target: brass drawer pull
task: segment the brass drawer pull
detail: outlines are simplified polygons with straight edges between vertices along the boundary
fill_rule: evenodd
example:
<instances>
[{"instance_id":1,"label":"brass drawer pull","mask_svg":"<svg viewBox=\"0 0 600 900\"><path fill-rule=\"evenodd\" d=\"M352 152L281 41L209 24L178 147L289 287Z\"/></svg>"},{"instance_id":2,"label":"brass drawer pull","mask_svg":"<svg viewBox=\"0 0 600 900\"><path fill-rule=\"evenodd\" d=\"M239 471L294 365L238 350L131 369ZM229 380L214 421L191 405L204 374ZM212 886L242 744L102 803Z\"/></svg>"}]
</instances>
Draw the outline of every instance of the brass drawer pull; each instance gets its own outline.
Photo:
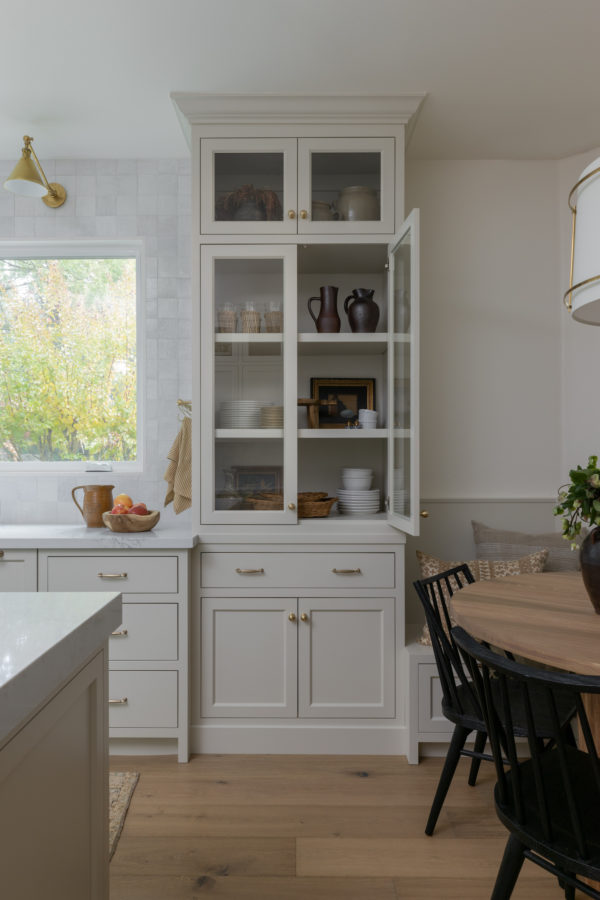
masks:
<instances>
[{"instance_id":1,"label":"brass drawer pull","mask_svg":"<svg viewBox=\"0 0 600 900\"><path fill-rule=\"evenodd\" d=\"M308 614L303 612L300 617L301 621L306 622L310 621L309 620L309 618Z\"/></svg>"},{"instance_id":2,"label":"brass drawer pull","mask_svg":"<svg viewBox=\"0 0 600 900\"><path fill-rule=\"evenodd\" d=\"M123 697L119 699L109 699L108 702L111 705L123 705L128 703L128 699L127 697Z\"/></svg>"},{"instance_id":3,"label":"brass drawer pull","mask_svg":"<svg viewBox=\"0 0 600 900\"><path fill-rule=\"evenodd\" d=\"M264 574L265 571L264 568L254 569L246 569L236 568L235 570L237 574L246 575Z\"/></svg>"},{"instance_id":4,"label":"brass drawer pull","mask_svg":"<svg viewBox=\"0 0 600 900\"><path fill-rule=\"evenodd\" d=\"M127 578L128 574L127 572L115 573L107 573L99 572L97 577L101 578L110 579L123 578Z\"/></svg>"},{"instance_id":5,"label":"brass drawer pull","mask_svg":"<svg viewBox=\"0 0 600 900\"><path fill-rule=\"evenodd\" d=\"M111 636L127 636L129 631L125 628L118 630L112 632Z\"/></svg>"},{"instance_id":6,"label":"brass drawer pull","mask_svg":"<svg viewBox=\"0 0 600 900\"><path fill-rule=\"evenodd\" d=\"M352 569L341 569L333 568L332 571L334 574L341 575L357 575L362 574L360 568Z\"/></svg>"}]
</instances>

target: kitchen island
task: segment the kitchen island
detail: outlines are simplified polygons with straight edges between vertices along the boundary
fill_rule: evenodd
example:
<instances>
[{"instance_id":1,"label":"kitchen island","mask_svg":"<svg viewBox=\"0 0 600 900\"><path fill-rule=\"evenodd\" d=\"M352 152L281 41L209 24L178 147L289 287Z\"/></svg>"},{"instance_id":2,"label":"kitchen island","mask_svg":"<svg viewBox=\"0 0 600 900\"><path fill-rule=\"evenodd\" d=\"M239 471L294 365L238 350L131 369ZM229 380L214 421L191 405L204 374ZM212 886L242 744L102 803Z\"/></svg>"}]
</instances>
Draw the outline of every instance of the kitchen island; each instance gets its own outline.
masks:
<instances>
[{"instance_id":1,"label":"kitchen island","mask_svg":"<svg viewBox=\"0 0 600 900\"><path fill-rule=\"evenodd\" d=\"M15 900L43 897L47 900L108 900L108 732L106 692L108 635L122 622L121 594L112 592L0 592L0 820L0 867L3 895Z\"/></svg>"}]
</instances>

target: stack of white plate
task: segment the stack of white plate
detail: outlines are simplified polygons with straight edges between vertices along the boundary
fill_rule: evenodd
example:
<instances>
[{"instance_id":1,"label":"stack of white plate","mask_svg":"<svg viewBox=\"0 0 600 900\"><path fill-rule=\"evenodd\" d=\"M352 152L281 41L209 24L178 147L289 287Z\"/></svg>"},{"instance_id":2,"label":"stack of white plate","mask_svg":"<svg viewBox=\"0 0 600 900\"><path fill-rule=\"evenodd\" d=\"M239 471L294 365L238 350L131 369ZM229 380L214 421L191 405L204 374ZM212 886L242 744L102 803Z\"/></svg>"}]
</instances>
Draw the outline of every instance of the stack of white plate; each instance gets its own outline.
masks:
<instances>
[{"instance_id":1,"label":"stack of white plate","mask_svg":"<svg viewBox=\"0 0 600 900\"><path fill-rule=\"evenodd\" d=\"M359 409L358 413L358 417L360 428L365 429L373 429L377 427L377 412L369 409Z\"/></svg>"},{"instance_id":2,"label":"stack of white plate","mask_svg":"<svg viewBox=\"0 0 600 900\"><path fill-rule=\"evenodd\" d=\"M261 410L264 401L250 400L233 400L222 402L220 410L220 427L233 429L238 428L260 428Z\"/></svg>"},{"instance_id":3,"label":"stack of white plate","mask_svg":"<svg viewBox=\"0 0 600 900\"><path fill-rule=\"evenodd\" d=\"M283 428L283 406L263 406L260 411L260 425L264 428Z\"/></svg>"},{"instance_id":4,"label":"stack of white plate","mask_svg":"<svg viewBox=\"0 0 600 900\"><path fill-rule=\"evenodd\" d=\"M355 516L368 516L377 514L380 509L380 493L378 489L368 490L349 490L341 489L337 492L338 500L338 509L341 514Z\"/></svg>"},{"instance_id":5,"label":"stack of white plate","mask_svg":"<svg viewBox=\"0 0 600 900\"><path fill-rule=\"evenodd\" d=\"M408 512L408 490L394 490L393 494L394 512L404 515Z\"/></svg>"},{"instance_id":6,"label":"stack of white plate","mask_svg":"<svg viewBox=\"0 0 600 900\"><path fill-rule=\"evenodd\" d=\"M371 488L373 477L373 470L366 468L342 468L341 472L342 488L355 491L365 491Z\"/></svg>"}]
</instances>

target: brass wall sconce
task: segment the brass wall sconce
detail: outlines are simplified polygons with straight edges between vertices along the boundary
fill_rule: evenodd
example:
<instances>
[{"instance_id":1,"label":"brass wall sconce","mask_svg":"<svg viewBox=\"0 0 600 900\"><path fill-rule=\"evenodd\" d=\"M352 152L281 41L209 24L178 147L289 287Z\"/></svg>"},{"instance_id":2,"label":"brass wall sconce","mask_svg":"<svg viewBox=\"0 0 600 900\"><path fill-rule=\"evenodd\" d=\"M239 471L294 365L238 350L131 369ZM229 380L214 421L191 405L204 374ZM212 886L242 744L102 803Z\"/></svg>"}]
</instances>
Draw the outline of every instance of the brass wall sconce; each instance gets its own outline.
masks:
<instances>
[{"instance_id":1,"label":"brass wall sconce","mask_svg":"<svg viewBox=\"0 0 600 900\"><path fill-rule=\"evenodd\" d=\"M600 325L600 157L583 170L580 178L570 192L568 201L572 214L571 256L569 289L564 293L564 302L573 319L584 324Z\"/></svg>"},{"instance_id":2,"label":"brass wall sconce","mask_svg":"<svg viewBox=\"0 0 600 900\"><path fill-rule=\"evenodd\" d=\"M23 137L24 145L22 152L22 156L5 182L4 187L8 190L18 195L32 197L40 197L47 206L56 208L64 204L67 195L64 187L59 184L48 182L41 165L31 145L33 138L27 135Z\"/></svg>"}]
</instances>

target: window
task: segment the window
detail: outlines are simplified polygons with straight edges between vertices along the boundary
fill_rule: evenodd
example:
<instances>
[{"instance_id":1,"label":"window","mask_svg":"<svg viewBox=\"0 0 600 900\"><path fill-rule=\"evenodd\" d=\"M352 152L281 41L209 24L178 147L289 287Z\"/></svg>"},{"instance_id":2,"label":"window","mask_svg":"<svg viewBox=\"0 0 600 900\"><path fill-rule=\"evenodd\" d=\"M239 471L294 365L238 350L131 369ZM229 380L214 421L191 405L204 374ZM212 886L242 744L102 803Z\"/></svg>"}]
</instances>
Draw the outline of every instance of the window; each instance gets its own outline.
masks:
<instances>
[{"instance_id":1,"label":"window","mask_svg":"<svg viewBox=\"0 0 600 900\"><path fill-rule=\"evenodd\" d=\"M130 464L139 462L138 329L140 247L112 243L101 246L45 246L43 253L0 245L0 464L29 464L32 468L51 467L84 468L96 464Z\"/></svg>"}]
</instances>

